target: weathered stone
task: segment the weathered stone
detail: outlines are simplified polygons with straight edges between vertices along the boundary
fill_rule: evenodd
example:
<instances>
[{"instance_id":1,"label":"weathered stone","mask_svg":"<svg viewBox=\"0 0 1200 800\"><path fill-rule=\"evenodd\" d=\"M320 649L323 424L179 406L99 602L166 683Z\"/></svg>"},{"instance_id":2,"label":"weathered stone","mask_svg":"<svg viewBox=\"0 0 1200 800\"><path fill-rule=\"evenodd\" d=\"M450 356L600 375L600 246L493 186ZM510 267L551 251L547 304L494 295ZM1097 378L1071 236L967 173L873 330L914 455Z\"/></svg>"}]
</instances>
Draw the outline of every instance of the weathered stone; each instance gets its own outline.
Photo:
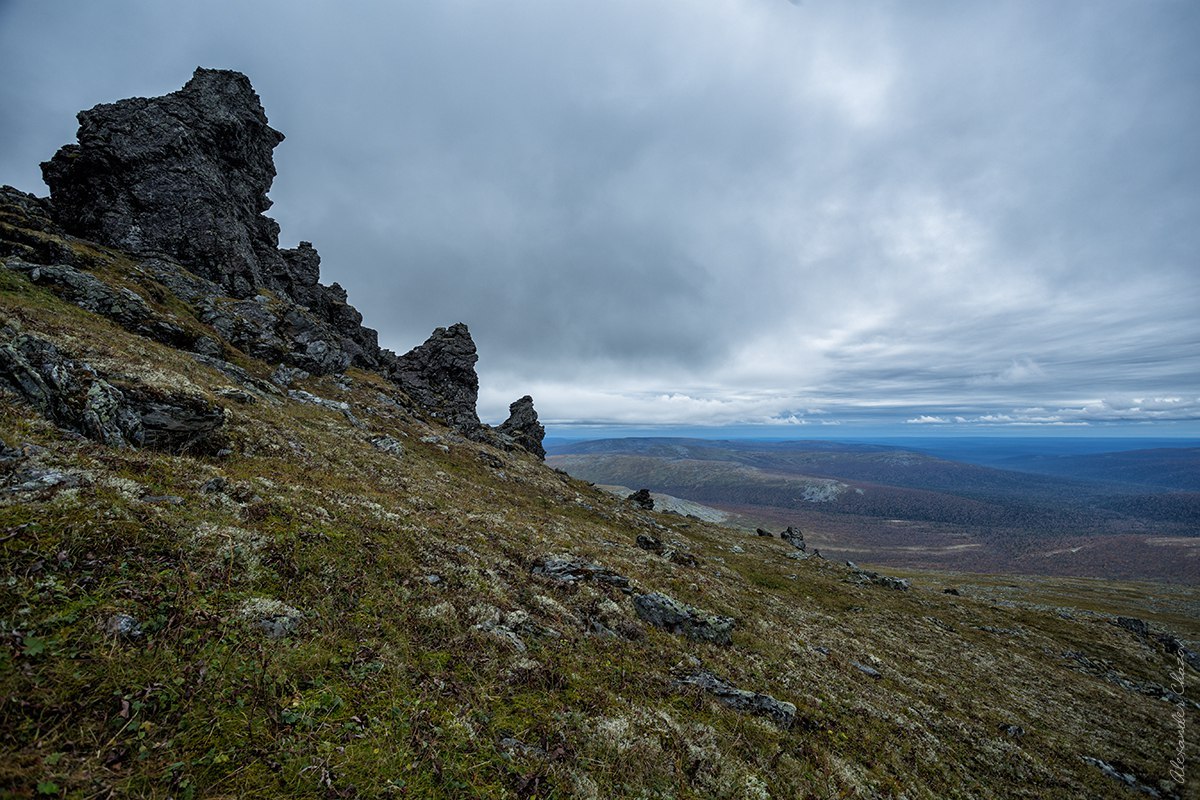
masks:
<instances>
[{"instance_id":1,"label":"weathered stone","mask_svg":"<svg viewBox=\"0 0 1200 800\"><path fill-rule=\"evenodd\" d=\"M519 446L532 453L540 459L544 459L546 454L543 445L545 429L539 422L531 396L527 395L510 404L510 414L507 420L496 429L499 434L509 437Z\"/></svg>"},{"instance_id":2,"label":"weathered stone","mask_svg":"<svg viewBox=\"0 0 1200 800\"><path fill-rule=\"evenodd\" d=\"M768 717L780 727L784 729L790 728L794 722L797 710L794 704L778 700L769 695L736 688L731 684L710 672L701 670L674 682L676 686L695 686L714 696L725 705L738 711L755 715Z\"/></svg>"},{"instance_id":3,"label":"weathered stone","mask_svg":"<svg viewBox=\"0 0 1200 800\"><path fill-rule=\"evenodd\" d=\"M404 454L404 448L402 442L390 436L385 435L372 438L371 443L372 445L383 452L399 456Z\"/></svg>"},{"instance_id":4,"label":"weathered stone","mask_svg":"<svg viewBox=\"0 0 1200 800\"><path fill-rule=\"evenodd\" d=\"M636 614L648 624L694 640L713 642L719 644L730 644L734 622L732 618L707 613L661 593L657 592L635 596L633 600Z\"/></svg>"},{"instance_id":5,"label":"weathered stone","mask_svg":"<svg viewBox=\"0 0 1200 800\"><path fill-rule=\"evenodd\" d=\"M130 615L123 613L114 613L104 621L104 630L111 635L120 638L132 640L143 636L143 630L138 620Z\"/></svg>"},{"instance_id":6,"label":"weathered stone","mask_svg":"<svg viewBox=\"0 0 1200 800\"><path fill-rule=\"evenodd\" d=\"M787 542L797 549L802 551L806 551L806 546L803 533L800 529L789 525L780 535L781 539Z\"/></svg>"},{"instance_id":7,"label":"weathered stone","mask_svg":"<svg viewBox=\"0 0 1200 800\"><path fill-rule=\"evenodd\" d=\"M209 446L214 433L225 424L224 410L198 397L163 393L144 387L116 387L104 379L87 364L70 359L49 342L27 335L18 335L10 328L0 332L0 387L15 392L55 423L111 446L142 446L176 452Z\"/></svg>"},{"instance_id":8,"label":"weathered stone","mask_svg":"<svg viewBox=\"0 0 1200 800\"><path fill-rule=\"evenodd\" d=\"M626 499L634 503L644 510L652 510L654 507L654 501L648 489L643 488L631 493Z\"/></svg>"},{"instance_id":9,"label":"weathered stone","mask_svg":"<svg viewBox=\"0 0 1200 800\"><path fill-rule=\"evenodd\" d=\"M871 583L895 590L906 591L910 589L910 584L908 580L884 575L860 568L851 561L846 562L852 571L851 580L856 583L864 584Z\"/></svg>"},{"instance_id":10,"label":"weathered stone","mask_svg":"<svg viewBox=\"0 0 1200 800\"><path fill-rule=\"evenodd\" d=\"M872 667L857 661L852 660L850 664L868 676L874 679L881 679L882 677L881 673Z\"/></svg>"},{"instance_id":11,"label":"weathered stone","mask_svg":"<svg viewBox=\"0 0 1200 800\"><path fill-rule=\"evenodd\" d=\"M17 259L8 259L5 263L6 268L26 275L32 284L48 287L63 299L84 309L107 317L125 329L173 346L186 348L191 346L196 337L190 334L179 325L158 315L141 296L126 288L114 288L95 276L66 265L43 265L33 264Z\"/></svg>"},{"instance_id":12,"label":"weathered stone","mask_svg":"<svg viewBox=\"0 0 1200 800\"><path fill-rule=\"evenodd\" d=\"M756 528L756 535L762 537L773 537L772 533L762 528Z\"/></svg>"},{"instance_id":13,"label":"weathered stone","mask_svg":"<svg viewBox=\"0 0 1200 800\"><path fill-rule=\"evenodd\" d=\"M478 393L478 379L474 367L478 359L476 348L466 324L458 323L447 328L437 328L424 343L405 354L396 358L389 371L389 375L399 386L434 418L464 433L475 433L481 426L475 409Z\"/></svg>"},{"instance_id":14,"label":"weathered stone","mask_svg":"<svg viewBox=\"0 0 1200 800\"><path fill-rule=\"evenodd\" d=\"M589 580L612 585L625 591L631 584L627 578L595 562L568 555L552 555L539 560L532 569L533 574L568 583L575 583Z\"/></svg>"},{"instance_id":15,"label":"weathered stone","mask_svg":"<svg viewBox=\"0 0 1200 800\"><path fill-rule=\"evenodd\" d=\"M662 542L656 537L645 534L639 534L636 539L636 546L641 549L647 550L658 554L662 554L665 548Z\"/></svg>"}]
</instances>

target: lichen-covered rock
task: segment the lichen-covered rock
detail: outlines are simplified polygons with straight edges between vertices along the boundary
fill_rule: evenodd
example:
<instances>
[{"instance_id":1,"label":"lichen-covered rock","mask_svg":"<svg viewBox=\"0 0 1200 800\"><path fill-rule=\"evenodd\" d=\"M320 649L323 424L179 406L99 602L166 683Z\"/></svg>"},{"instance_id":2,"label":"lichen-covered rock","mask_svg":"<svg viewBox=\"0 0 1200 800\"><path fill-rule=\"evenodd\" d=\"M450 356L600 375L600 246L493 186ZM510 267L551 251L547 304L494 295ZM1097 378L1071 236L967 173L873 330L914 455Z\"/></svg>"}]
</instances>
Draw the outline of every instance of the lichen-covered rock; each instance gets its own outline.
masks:
<instances>
[{"instance_id":1,"label":"lichen-covered rock","mask_svg":"<svg viewBox=\"0 0 1200 800\"><path fill-rule=\"evenodd\" d=\"M728 682L707 671L701 670L675 681L675 686L695 686L714 696L725 705L738 711L768 717L780 727L786 729L791 727L795 719L797 710L794 704L776 699L769 695L736 688Z\"/></svg>"},{"instance_id":2,"label":"lichen-covered rock","mask_svg":"<svg viewBox=\"0 0 1200 800\"><path fill-rule=\"evenodd\" d=\"M726 644L731 644L731 632L735 623L732 618L708 613L660 593L636 595L633 600L636 612L640 618L649 624L675 634L695 640Z\"/></svg>"},{"instance_id":3,"label":"lichen-covered rock","mask_svg":"<svg viewBox=\"0 0 1200 800\"><path fill-rule=\"evenodd\" d=\"M545 430L539 421L531 396L526 395L511 404L509 418L497 428L497 432L512 439L515 444L544 460L546 454L543 444Z\"/></svg>"},{"instance_id":4,"label":"lichen-covered rock","mask_svg":"<svg viewBox=\"0 0 1200 800\"><path fill-rule=\"evenodd\" d=\"M536 562L532 570L533 574L543 576L567 583L575 583L590 580L615 586L624 590L629 588L630 583L627 578L595 562L568 555L551 555L543 558Z\"/></svg>"},{"instance_id":5,"label":"lichen-covered rock","mask_svg":"<svg viewBox=\"0 0 1200 800\"><path fill-rule=\"evenodd\" d=\"M0 331L0 387L13 392L32 405L53 422L111 446L147 447L175 452L204 448L213 443L214 435L225 423L224 410L201 398L155 391L148 387L114 386L86 363L69 358L50 342L6 328Z\"/></svg>"},{"instance_id":6,"label":"lichen-covered rock","mask_svg":"<svg viewBox=\"0 0 1200 800\"><path fill-rule=\"evenodd\" d=\"M4 267L25 275L33 284L49 288L65 300L87 310L107 317L125 329L173 346L189 348L197 337L188 334L177 322L163 318L153 310L141 296L127 288L116 288L93 275L64 264L43 265L31 263L15 258L4 261Z\"/></svg>"},{"instance_id":7,"label":"lichen-covered rock","mask_svg":"<svg viewBox=\"0 0 1200 800\"><path fill-rule=\"evenodd\" d=\"M423 344L396 358L389 371L389 377L433 417L443 423L464 433L475 433L481 426L476 410L479 383L475 368L478 357L475 344L465 323L458 323L447 328L437 328Z\"/></svg>"},{"instance_id":8,"label":"lichen-covered rock","mask_svg":"<svg viewBox=\"0 0 1200 800\"><path fill-rule=\"evenodd\" d=\"M238 617L270 638L279 639L297 632L305 617L303 612L273 598L253 597L244 601L237 612Z\"/></svg>"}]
</instances>

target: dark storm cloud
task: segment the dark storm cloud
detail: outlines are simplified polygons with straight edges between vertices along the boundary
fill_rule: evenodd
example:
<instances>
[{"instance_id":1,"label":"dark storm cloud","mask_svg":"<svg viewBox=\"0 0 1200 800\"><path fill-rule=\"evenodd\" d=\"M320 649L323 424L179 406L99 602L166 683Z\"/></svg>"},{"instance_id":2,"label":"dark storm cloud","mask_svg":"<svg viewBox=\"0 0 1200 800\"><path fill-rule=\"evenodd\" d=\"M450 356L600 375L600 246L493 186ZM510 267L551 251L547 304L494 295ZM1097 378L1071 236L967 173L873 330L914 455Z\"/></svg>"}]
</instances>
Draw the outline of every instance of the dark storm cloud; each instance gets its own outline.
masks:
<instances>
[{"instance_id":1,"label":"dark storm cloud","mask_svg":"<svg viewBox=\"0 0 1200 800\"><path fill-rule=\"evenodd\" d=\"M354 4L85 2L0 4L0 180L44 194L35 165L74 135L74 112L102 101L175 90L198 64L239 69L251 76L273 124L289 137L276 151L279 175L272 193L285 244L307 238L323 253L325 279L340 281L386 345L404 351L438 325L466 320L480 344L483 416L497 418L512 398L531 390L547 419L656 423L816 425L871 416L885 420L945 419L947 426L1200 418L1200 266L1200 150L1191 144L1200 114L1199 10L1186 2L938 3L712 2Z\"/></svg>"}]
</instances>

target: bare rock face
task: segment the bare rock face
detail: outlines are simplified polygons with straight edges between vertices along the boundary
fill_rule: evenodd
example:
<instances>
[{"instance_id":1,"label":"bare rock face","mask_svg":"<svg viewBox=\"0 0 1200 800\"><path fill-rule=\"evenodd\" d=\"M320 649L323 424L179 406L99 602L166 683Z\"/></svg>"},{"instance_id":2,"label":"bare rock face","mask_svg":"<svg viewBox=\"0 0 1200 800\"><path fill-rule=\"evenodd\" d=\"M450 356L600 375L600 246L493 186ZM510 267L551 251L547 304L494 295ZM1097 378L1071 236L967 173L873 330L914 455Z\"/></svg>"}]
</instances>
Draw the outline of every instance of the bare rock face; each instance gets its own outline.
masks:
<instances>
[{"instance_id":1,"label":"bare rock face","mask_svg":"<svg viewBox=\"0 0 1200 800\"><path fill-rule=\"evenodd\" d=\"M78 144L65 146L42 167L58 221L70 232L137 254L165 253L176 257L195 272L226 287L235 296L248 296L283 269L278 251L278 224L262 215L272 204L266 195L276 174L271 152L284 135L270 127L259 99L245 75L227 70L198 69L182 90L157 98L131 98L79 113Z\"/></svg>"},{"instance_id":2,"label":"bare rock face","mask_svg":"<svg viewBox=\"0 0 1200 800\"><path fill-rule=\"evenodd\" d=\"M545 429L539 422L531 396L527 395L510 404L509 418L497 428L497 432L512 439L515 444L544 460L546 454L543 444Z\"/></svg>"},{"instance_id":3,"label":"bare rock face","mask_svg":"<svg viewBox=\"0 0 1200 800\"><path fill-rule=\"evenodd\" d=\"M465 323L458 323L447 328L437 328L423 344L397 358L389 370L389 377L395 382L415 401L441 422L464 433L473 434L482 427L476 412L476 405L479 383L474 367L478 357L475 344Z\"/></svg>"}]
</instances>

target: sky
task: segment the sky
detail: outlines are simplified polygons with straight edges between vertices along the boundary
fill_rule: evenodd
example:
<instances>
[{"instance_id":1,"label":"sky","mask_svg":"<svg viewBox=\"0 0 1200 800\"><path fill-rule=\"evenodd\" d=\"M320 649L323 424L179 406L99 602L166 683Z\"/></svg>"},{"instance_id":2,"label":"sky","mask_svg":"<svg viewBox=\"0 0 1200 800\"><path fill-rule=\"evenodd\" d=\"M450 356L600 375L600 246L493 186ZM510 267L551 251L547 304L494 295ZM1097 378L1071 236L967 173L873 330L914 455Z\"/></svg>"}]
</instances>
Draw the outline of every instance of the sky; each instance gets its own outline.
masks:
<instances>
[{"instance_id":1,"label":"sky","mask_svg":"<svg viewBox=\"0 0 1200 800\"><path fill-rule=\"evenodd\" d=\"M1200 6L1191 0L866 2L822 0L684 0L357 2L0 0L0 181L45 196L38 164L75 137L75 112L124 97L161 95L183 86L196 66L237 69L251 77L272 125L288 137L275 151L278 175L271 193L284 247L311 240L322 255L322 281L341 283L385 347L404 353L438 327L466 321L479 348L480 416L498 423L514 398L529 393L551 434L671 429L805 438L868 432L1200 435Z\"/></svg>"}]
</instances>

